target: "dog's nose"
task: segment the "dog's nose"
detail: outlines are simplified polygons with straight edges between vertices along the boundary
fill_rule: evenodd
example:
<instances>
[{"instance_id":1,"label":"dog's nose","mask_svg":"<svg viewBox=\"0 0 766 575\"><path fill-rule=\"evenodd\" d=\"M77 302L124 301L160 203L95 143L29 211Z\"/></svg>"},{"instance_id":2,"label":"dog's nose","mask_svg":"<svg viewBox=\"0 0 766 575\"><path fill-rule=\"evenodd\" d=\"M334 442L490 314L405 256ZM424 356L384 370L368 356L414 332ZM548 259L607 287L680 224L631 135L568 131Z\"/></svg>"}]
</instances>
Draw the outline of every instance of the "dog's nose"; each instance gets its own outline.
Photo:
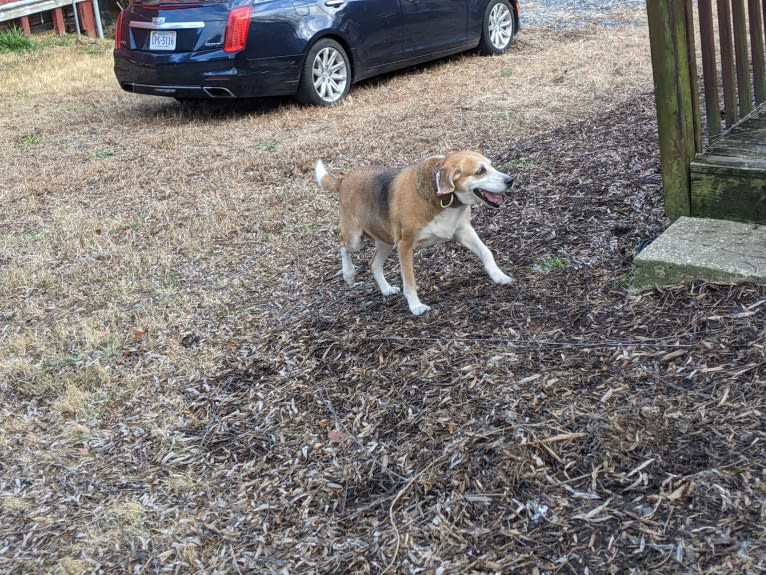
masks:
<instances>
[{"instance_id":1,"label":"dog's nose","mask_svg":"<svg viewBox=\"0 0 766 575\"><path fill-rule=\"evenodd\" d=\"M510 176L506 176L505 182L506 190L510 190L512 187L514 182L514 178Z\"/></svg>"}]
</instances>

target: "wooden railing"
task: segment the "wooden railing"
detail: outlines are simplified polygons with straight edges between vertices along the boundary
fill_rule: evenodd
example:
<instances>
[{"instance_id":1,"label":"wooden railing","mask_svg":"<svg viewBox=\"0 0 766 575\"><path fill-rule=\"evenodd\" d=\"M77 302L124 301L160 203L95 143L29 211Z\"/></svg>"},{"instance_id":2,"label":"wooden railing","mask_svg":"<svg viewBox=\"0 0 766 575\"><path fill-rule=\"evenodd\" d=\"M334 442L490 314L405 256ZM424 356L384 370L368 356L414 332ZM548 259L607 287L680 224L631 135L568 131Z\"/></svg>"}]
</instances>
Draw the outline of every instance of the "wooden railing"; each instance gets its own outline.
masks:
<instances>
[{"instance_id":1,"label":"wooden railing","mask_svg":"<svg viewBox=\"0 0 766 575\"><path fill-rule=\"evenodd\" d=\"M690 214L690 186L689 163L709 145L725 135L726 131L766 101L766 79L764 43L766 32L764 24L765 0L698 0L696 14L691 0L646 0L654 77L666 213L671 219ZM695 39L698 33L702 83L698 78L698 53ZM704 119L702 102L704 96Z\"/></svg>"},{"instance_id":2,"label":"wooden railing","mask_svg":"<svg viewBox=\"0 0 766 575\"><path fill-rule=\"evenodd\" d=\"M17 20L26 34L31 33L28 17L45 12L51 12L51 19L54 30L60 34L65 34L65 26L62 8L71 8L76 11L75 16L78 28L81 22L83 30L90 36L97 36L103 39L103 33L98 5L98 0L0 0L0 22Z\"/></svg>"}]
</instances>

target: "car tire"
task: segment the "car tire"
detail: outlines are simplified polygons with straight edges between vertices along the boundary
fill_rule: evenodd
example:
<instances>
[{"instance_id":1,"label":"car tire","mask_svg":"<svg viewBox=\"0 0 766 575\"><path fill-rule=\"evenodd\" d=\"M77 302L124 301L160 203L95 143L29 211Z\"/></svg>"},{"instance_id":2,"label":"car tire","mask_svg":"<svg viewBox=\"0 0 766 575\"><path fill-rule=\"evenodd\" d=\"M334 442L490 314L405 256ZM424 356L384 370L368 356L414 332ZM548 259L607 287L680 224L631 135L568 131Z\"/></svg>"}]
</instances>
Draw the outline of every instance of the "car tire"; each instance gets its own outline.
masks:
<instances>
[{"instance_id":1,"label":"car tire","mask_svg":"<svg viewBox=\"0 0 766 575\"><path fill-rule=\"evenodd\" d=\"M515 19L513 9L508 0L491 0L488 4L484 15L481 38L479 46L480 53L491 55L504 53L511 47L515 30Z\"/></svg>"},{"instance_id":2,"label":"car tire","mask_svg":"<svg viewBox=\"0 0 766 575\"><path fill-rule=\"evenodd\" d=\"M313 44L306 56L296 97L299 102L306 104L321 106L331 106L337 104L343 100L349 92L351 84L351 67L349 57L341 45L332 39L324 38Z\"/></svg>"}]
</instances>

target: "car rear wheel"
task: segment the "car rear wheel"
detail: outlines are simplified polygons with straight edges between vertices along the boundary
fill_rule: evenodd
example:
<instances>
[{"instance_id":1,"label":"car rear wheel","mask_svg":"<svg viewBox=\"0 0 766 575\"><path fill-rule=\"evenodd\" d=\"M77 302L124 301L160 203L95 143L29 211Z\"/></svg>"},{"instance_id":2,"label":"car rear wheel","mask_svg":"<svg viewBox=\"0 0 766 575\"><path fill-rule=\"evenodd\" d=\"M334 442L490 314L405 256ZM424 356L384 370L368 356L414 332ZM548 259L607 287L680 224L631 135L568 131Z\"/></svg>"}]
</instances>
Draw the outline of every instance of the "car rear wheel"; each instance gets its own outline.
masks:
<instances>
[{"instance_id":1,"label":"car rear wheel","mask_svg":"<svg viewBox=\"0 0 766 575\"><path fill-rule=\"evenodd\" d=\"M513 10L510 4L507 0L491 0L488 5L485 13L480 44L480 52L487 54L501 54L510 48L512 43L514 31L514 17Z\"/></svg>"},{"instance_id":2,"label":"car rear wheel","mask_svg":"<svg viewBox=\"0 0 766 575\"><path fill-rule=\"evenodd\" d=\"M351 83L351 70L349 58L340 44L330 39L321 39L311 47L306 57L296 98L302 103L323 106L329 106L339 103L348 94Z\"/></svg>"}]
</instances>

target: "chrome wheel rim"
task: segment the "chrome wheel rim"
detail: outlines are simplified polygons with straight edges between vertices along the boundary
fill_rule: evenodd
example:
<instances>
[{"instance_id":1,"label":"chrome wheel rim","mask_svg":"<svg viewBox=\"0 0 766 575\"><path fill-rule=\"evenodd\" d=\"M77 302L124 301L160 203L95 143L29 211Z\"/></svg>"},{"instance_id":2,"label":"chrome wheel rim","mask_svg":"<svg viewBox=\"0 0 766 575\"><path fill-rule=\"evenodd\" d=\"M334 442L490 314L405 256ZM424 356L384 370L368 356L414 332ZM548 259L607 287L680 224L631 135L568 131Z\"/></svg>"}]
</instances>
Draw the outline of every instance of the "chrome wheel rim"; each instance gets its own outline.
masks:
<instances>
[{"instance_id":1,"label":"chrome wheel rim","mask_svg":"<svg viewBox=\"0 0 766 575\"><path fill-rule=\"evenodd\" d=\"M510 10L504 3L498 3L492 9L489 16L488 24L489 38L492 45L496 49L501 50L507 47L513 35L513 18Z\"/></svg>"},{"instance_id":2,"label":"chrome wheel rim","mask_svg":"<svg viewBox=\"0 0 766 575\"><path fill-rule=\"evenodd\" d=\"M332 103L338 101L344 94L348 80L348 72L345 60L341 53L333 47L326 47L318 52L313 62L312 69L312 73L313 85L317 95L323 102Z\"/></svg>"}]
</instances>

